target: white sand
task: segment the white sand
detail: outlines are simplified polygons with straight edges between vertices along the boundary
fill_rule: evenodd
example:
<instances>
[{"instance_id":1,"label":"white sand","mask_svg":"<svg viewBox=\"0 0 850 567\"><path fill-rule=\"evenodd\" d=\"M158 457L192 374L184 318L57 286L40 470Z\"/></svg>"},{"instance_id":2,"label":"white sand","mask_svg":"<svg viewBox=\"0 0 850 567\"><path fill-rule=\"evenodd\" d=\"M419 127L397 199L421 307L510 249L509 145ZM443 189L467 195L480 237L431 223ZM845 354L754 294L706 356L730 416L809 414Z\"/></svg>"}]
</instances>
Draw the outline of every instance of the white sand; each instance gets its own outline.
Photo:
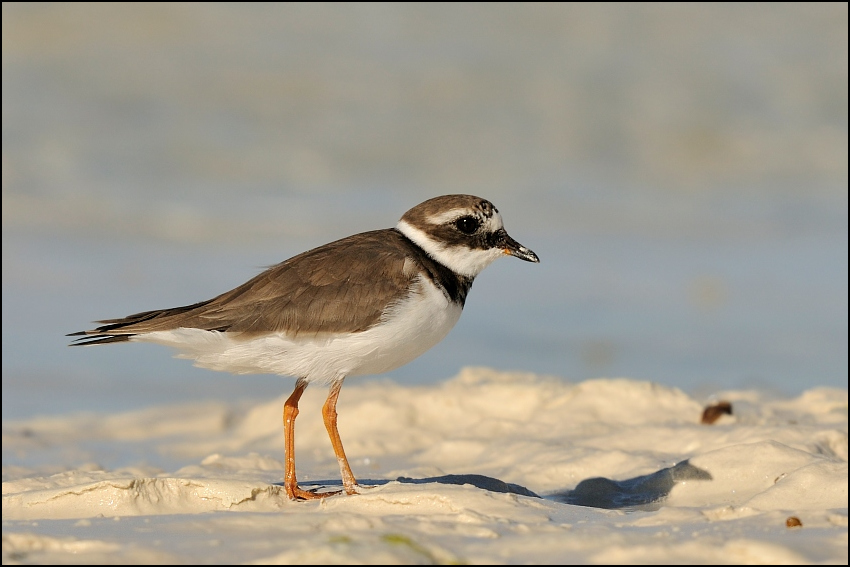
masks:
<instances>
[{"instance_id":1,"label":"white sand","mask_svg":"<svg viewBox=\"0 0 850 567\"><path fill-rule=\"evenodd\" d=\"M3 423L3 563L668 563L848 563L848 391L813 387L796 399L774 399L761 392L741 391L718 394L734 408L711 426L699 423L704 403L674 389L627 379L602 379L573 384L547 377L474 368L437 387L416 387L352 380L344 386L339 405L341 434L354 471L365 487L361 494L308 502L289 502L280 485L283 468L282 405L291 384L283 382L281 398L251 407L210 403L164 407L117 415L83 415ZM319 415L325 388L311 387L303 397L296 429L297 467L302 484L339 485L339 473ZM801 527L786 527L790 516L800 519Z\"/></svg>"}]
</instances>

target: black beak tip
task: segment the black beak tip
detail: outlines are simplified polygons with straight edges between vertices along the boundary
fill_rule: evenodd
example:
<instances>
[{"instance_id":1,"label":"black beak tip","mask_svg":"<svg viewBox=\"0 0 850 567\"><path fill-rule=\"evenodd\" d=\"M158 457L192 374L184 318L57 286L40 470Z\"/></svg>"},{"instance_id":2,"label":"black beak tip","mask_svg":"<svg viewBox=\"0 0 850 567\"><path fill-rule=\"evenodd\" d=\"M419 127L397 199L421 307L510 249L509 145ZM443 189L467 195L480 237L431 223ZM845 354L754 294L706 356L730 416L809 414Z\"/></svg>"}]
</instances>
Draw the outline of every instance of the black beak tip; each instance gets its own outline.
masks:
<instances>
[{"instance_id":1,"label":"black beak tip","mask_svg":"<svg viewBox=\"0 0 850 567\"><path fill-rule=\"evenodd\" d=\"M517 245L519 246L507 248L505 251L506 253L528 262L536 263L540 262L539 258L534 252L527 248L521 245Z\"/></svg>"}]
</instances>

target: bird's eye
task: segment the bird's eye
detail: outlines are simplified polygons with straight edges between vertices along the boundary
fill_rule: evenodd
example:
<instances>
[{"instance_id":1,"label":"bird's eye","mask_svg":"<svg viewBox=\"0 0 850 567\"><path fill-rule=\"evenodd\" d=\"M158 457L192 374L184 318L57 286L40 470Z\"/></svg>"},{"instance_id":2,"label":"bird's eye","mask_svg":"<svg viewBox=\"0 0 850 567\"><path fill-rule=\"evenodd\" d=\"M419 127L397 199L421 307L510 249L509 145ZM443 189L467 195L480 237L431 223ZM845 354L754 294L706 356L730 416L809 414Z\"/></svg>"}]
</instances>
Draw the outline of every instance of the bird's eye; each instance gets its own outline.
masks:
<instances>
[{"instance_id":1,"label":"bird's eye","mask_svg":"<svg viewBox=\"0 0 850 567\"><path fill-rule=\"evenodd\" d=\"M465 234L470 235L474 233L480 226L480 221L476 217L470 216L465 216L456 220L454 224L457 229L461 232Z\"/></svg>"}]
</instances>

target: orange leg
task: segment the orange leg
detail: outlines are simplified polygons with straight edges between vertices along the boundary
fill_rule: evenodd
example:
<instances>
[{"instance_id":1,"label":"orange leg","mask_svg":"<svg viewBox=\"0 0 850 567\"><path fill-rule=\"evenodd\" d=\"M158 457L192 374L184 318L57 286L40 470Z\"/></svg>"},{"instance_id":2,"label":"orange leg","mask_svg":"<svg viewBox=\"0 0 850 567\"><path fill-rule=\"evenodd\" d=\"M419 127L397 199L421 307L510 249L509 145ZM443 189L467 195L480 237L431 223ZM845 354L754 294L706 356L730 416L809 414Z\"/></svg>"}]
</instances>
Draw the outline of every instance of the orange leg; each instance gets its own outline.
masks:
<instances>
[{"instance_id":1,"label":"orange leg","mask_svg":"<svg viewBox=\"0 0 850 567\"><path fill-rule=\"evenodd\" d=\"M336 406L343 380L339 380L331 385L328 397L323 407L322 411L324 422L340 467L342 481L346 493L350 495L356 493L357 482L348 463L337 427L337 415Z\"/></svg>"},{"instance_id":2,"label":"orange leg","mask_svg":"<svg viewBox=\"0 0 850 567\"><path fill-rule=\"evenodd\" d=\"M299 412L298 403L308 384L306 380L298 379L294 390L285 403L283 416L285 439L285 465L284 488L290 499L320 499L340 492L333 492L317 493L303 490L298 487L295 468L294 445L294 422Z\"/></svg>"}]
</instances>

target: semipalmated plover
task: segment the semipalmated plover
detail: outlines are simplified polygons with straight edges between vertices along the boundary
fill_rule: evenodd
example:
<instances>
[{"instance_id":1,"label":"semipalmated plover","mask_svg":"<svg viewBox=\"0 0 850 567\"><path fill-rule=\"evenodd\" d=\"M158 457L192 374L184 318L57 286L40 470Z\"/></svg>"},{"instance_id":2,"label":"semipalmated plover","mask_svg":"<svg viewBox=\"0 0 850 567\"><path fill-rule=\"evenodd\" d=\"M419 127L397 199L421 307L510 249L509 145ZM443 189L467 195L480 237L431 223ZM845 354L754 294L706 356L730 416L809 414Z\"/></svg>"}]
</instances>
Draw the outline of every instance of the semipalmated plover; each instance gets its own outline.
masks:
<instances>
[{"instance_id":1,"label":"semipalmated plover","mask_svg":"<svg viewBox=\"0 0 850 567\"><path fill-rule=\"evenodd\" d=\"M73 346L133 341L153 342L177 348L182 358L194 359L196 366L239 374L271 373L297 377L294 391L284 404L285 460L285 490L290 499L318 499L341 491L317 493L299 488L296 478L294 454L294 422L298 412L298 402L309 382L329 383L329 394L321 412L340 467L344 492L354 494L358 485L346 458L337 428L336 403L345 377L384 373L410 362L442 340L458 320L474 278L497 257L511 255L530 262L539 262L538 256L506 234L499 211L487 200L469 195L445 195L428 200L408 210L394 228L361 233L307 251L266 270L240 286L217 297L188 306L143 312L120 319L98 321L104 326L68 335L81 336Z\"/></svg>"}]
</instances>

